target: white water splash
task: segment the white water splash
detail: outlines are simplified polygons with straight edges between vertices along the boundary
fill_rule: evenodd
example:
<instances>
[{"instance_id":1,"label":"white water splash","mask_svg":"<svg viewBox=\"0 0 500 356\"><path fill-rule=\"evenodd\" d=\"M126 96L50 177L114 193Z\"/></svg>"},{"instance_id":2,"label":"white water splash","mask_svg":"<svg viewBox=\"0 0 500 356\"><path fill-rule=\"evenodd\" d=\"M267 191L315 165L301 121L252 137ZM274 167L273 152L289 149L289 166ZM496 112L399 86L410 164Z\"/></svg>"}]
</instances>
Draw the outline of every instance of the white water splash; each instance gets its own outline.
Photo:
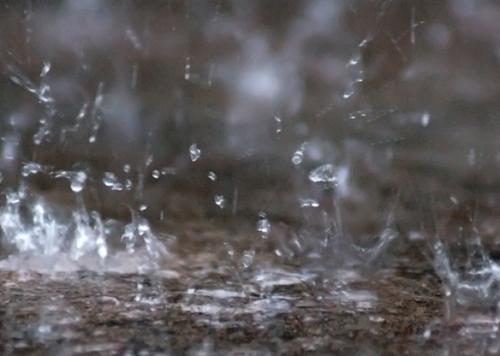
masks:
<instances>
[{"instance_id":1,"label":"white water splash","mask_svg":"<svg viewBox=\"0 0 500 356\"><path fill-rule=\"evenodd\" d=\"M95 211L89 212L81 206L68 217L63 210L39 197L32 197L24 188L16 192L12 191L6 195L5 206L0 209L1 244L9 251L8 257L0 262L0 269L34 269L40 272L73 271L84 268L94 270L119 270L127 259L131 263L121 271L139 271L147 270L155 266L156 262L168 255L167 248L153 232L147 220L133 213L131 222L124 226L113 220L105 220ZM120 229L122 232L122 246L119 242Z\"/></svg>"}]
</instances>

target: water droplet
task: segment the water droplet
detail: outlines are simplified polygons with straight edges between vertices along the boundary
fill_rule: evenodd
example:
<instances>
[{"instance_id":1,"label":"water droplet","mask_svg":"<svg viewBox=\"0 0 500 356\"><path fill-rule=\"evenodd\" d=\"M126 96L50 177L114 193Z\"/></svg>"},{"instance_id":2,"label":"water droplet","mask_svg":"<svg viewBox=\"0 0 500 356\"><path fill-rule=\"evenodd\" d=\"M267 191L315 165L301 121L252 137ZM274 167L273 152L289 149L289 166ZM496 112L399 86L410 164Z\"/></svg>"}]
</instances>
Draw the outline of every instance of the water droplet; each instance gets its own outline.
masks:
<instances>
[{"instance_id":1,"label":"water droplet","mask_svg":"<svg viewBox=\"0 0 500 356\"><path fill-rule=\"evenodd\" d=\"M217 206L221 209L223 209L225 205L225 200L224 196L220 195L215 195L214 197L214 201Z\"/></svg>"},{"instance_id":2,"label":"water droplet","mask_svg":"<svg viewBox=\"0 0 500 356\"><path fill-rule=\"evenodd\" d=\"M271 224L267 218L262 213L261 217L262 218L258 220L257 225L257 231L260 233L262 238L267 238L271 230Z\"/></svg>"},{"instance_id":3,"label":"water droplet","mask_svg":"<svg viewBox=\"0 0 500 356\"><path fill-rule=\"evenodd\" d=\"M190 158L192 162L196 162L200 157L201 155L201 151L197 146L196 144L192 144L189 148Z\"/></svg>"},{"instance_id":4,"label":"water droplet","mask_svg":"<svg viewBox=\"0 0 500 356\"><path fill-rule=\"evenodd\" d=\"M118 180L118 179L114 173L110 172L106 172L105 171L104 176L102 181L104 185L112 190L120 191L123 190L123 186Z\"/></svg>"},{"instance_id":5,"label":"water droplet","mask_svg":"<svg viewBox=\"0 0 500 356\"><path fill-rule=\"evenodd\" d=\"M148 206L145 204L141 204L139 207L139 211L143 212L144 211L148 209Z\"/></svg>"},{"instance_id":6,"label":"water droplet","mask_svg":"<svg viewBox=\"0 0 500 356\"><path fill-rule=\"evenodd\" d=\"M208 178L212 181L216 181L217 177L217 176L214 172L210 171L208 174Z\"/></svg>"},{"instance_id":7,"label":"water droplet","mask_svg":"<svg viewBox=\"0 0 500 356\"><path fill-rule=\"evenodd\" d=\"M427 127L429 125L430 121L430 114L428 112L424 112L426 113L423 113L421 119L421 123L423 127Z\"/></svg>"},{"instance_id":8,"label":"water droplet","mask_svg":"<svg viewBox=\"0 0 500 356\"><path fill-rule=\"evenodd\" d=\"M191 75L191 71L190 56L186 57L185 68L184 79L186 80L190 80Z\"/></svg>"},{"instance_id":9,"label":"water droplet","mask_svg":"<svg viewBox=\"0 0 500 356\"><path fill-rule=\"evenodd\" d=\"M40 77L42 77L46 76L49 72L51 68L51 63L47 61L48 62L43 62L43 66L40 75Z\"/></svg>"},{"instance_id":10,"label":"water droplet","mask_svg":"<svg viewBox=\"0 0 500 356\"><path fill-rule=\"evenodd\" d=\"M302 163L303 162L304 154L305 151L307 147L307 142L305 142L300 145L300 147L294 153L291 160L294 165L298 165Z\"/></svg>"},{"instance_id":11,"label":"water droplet","mask_svg":"<svg viewBox=\"0 0 500 356\"><path fill-rule=\"evenodd\" d=\"M13 192L6 194L7 204L9 205L16 204L20 203L21 199L20 195L14 192Z\"/></svg>"},{"instance_id":12,"label":"water droplet","mask_svg":"<svg viewBox=\"0 0 500 356\"><path fill-rule=\"evenodd\" d=\"M23 177L27 177L31 175L36 174L43 171L43 167L39 164L34 162L30 162L25 164L24 164L22 168L22 172L21 173Z\"/></svg>"},{"instance_id":13,"label":"water droplet","mask_svg":"<svg viewBox=\"0 0 500 356\"><path fill-rule=\"evenodd\" d=\"M298 165L302 163L303 159L303 152L297 151L297 153L296 151L292 157L292 162L294 165Z\"/></svg>"},{"instance_id":14,"label":"water droplet","mask_svg":"<svg viewBox=\"0 0 500 356\"><path fill-rule=\"evenodd\" d=\"M136 33L132 28L128 28L125 32L127 37L130 41L136 50L138 50L142 48L142 44L139 39L139 38Z\"/></svg>"},{"instance_id":15,"label":"water droplet","mask_svg":"<svg viewBox=\"0 0 500 356\"><path fill-rule=\"evenodd\" d=\"M248 251L244 251L241 262L243 267L243 268L248 269L253 263L255 256L255 250L246 250Z\"/></svg>"},{"instance_id":16,"label":"water droplet","mask_svg":"<svg viewBox=\"0 0 500 356\"><path fill-rule=\"evenodd\" d=\"M129 164L125 164L123 167L123 172L128 173L130 173L131 169L131 166Z\"/></svg>"},{"instance_id":17,"label":"water droplet","mask_svg":"<svg viewBox=\"0 0 500 356\"><path fill-rule=\"evenodd\" d=\"M354 95L354 87L352 86L350 87L343 93L342 98L344 99L348 99Z\"/></svg>"},{"instance_id":18,"label":"water droplet","mask_svg":"<svg viewBox=\"0 0 500 356\"><path fill-rule=\"evenodd\" d=\"M42 103L52 103L55 101L54 100L50 95L50 89L49 85L45 84L42 84L36 93L39 101Z\"/></svg>"},{"instance_id":19,"label":"water droplet","mask_svg":"<svg viewBox=\"0 0 500 356\"><path fill-rule=\"evenodd\" d=\"M352 120L363 118L366 118L369 112L368 110L359 110L357 111L356 111L349 113L349 119Z\"/></svg>"},{"instance_id":20,"label":"water droplet","mask_svg":"<svg viewBox=\"0 0 500 356\"><path fill-rule=\"evenodd\" d=\"M175 167L170 167L166 166L168 167L163 167L161 170L161 174L164 175L176 175L177 171Z\"/></svg>"},{"instance_id":21,"label":"water droplet","mask_svg":"<svg viewBox=\"0 0 500 356\"><path fill-rule=\"evenodd\" d=\"M104 185L108 187L112 187L116 180L116 176L112 173L110 172L106 172L104 175L103 181Z\"/></svg>"},{"instance_id":22,"label":"water droplet","mask_svg":"<svg viewBox=\"0 0 500 356\"><path fill-rule=\"evenodd\" d=\"M154 159L153 160L153 155L148 155L148 157L146 159L145 163L146 167L150 166L152 164Z\"/></svg>"},{"instance_id":23,"label":"water droplet","mask_svg":"<svg viewBox=\"0 0 500 356\"><path fill-rule=\"evenodd\" d=\"M445 295L446 297L450 297L452 293L450 289L447 287L445 289Z\"/></svg>"},{"instance_id":24,"label":"water droplet","mask_svg":"<svg viewBox=\"0 0 500 356\"><path fill-rule=\"evenodd\" d=\"M227 253L231 258L233 258L235 254L235 250L234 249L228 242L225 242L223 243Z\"/></svg>"},{"instance_id":25,"label":"water droplet","mask_svg":"<svg viewBox=\"0 0 500 356\"><path fill-rule=\"evenodd\" d=\"M158 170L153 170L152 175L153 178L156 179L160 178L160 171Z\"/></svg>"},{"instance_id":26,"label":"water droplet","mask_svg":"<svg viewBox=\"0 0 500 356\"><path fill-rule=\"evenodd\" d=\"M383 317L375 315L370 315L369 318L370 321L378 323L384 322L386 320Z\"/></svg>"},{"instance_id":27,"label":"water droplet","mask_svg":"<svg viewBox=\"0 0 500 356\"><path fill-rule=\"evenodd\" d=\"M52 326L48 324L40 324L37 329L38 333L43 335L44 334L50 334L52 331Z\"/></svg>"},{"instance_id":28,"label":"water droplet","mask_svg":"<svg viewBox=\"0 0 500 356\"><path fill-rule=\"evenodd\" d=\"M359 63L360 57L358 56L354 56L356 57L352 57L348 63L348 66L355 66Z\"/></svg>"},{"instance_id":29,"label":"water droplet","mask_svg":"<svg viewBox=\"0 0 500 356\"><path fill-rule=\"evenodd\" d=\"M130 179L126 179L125 182L125 188L128 192L129 191L132 189L133 185L132 181Z\"/></svg>"},{"instance_id":30,"label":"water droplet","mask_svg":"<svg viewBox=\"0 0 500 356\"><path fill-rule=\"evenodd\" d=\"M303 208L308 208L310 207L315 208L319 207L319 202L313 199L305 198L307 199L299 199L300 205Z\"/></svg>"},{"instance_id":31,"label":"water droplet","mask_svg":"<svg viewBox=\"0 0 500 356\"><path fill-rule=\"evenodd\" d=\"M371 36L368 36L364 38L358 45L359 48L363 48L364 47L372 40Z\"/></svg>"},{"instance_id":32,"label":"water droplet","mask_svg":"<svg viewBox=\"0 0 500 356\"><path fill-rule=\"evenodd\" d=\"M425 339L429 339L431 336L431 331L430 329L426 329L423 334L423 336Z\"/></svg>"},{"instance_id":33,"label":"water droplet","mask_svg":"<svg viewBox=\"0 0 500 356\"><path fill-rule=\"evenodd\" d=\"M311 182L316 183L325 183L336 184L337 182L336 170L332 164L327 164L320 166L312 171L310 173L308 177Z\"/></svg>"},{"instance_id":34,"label":"water droplet","mask_svg":"<svg viewBox=\"0 0 500 356\"><path fill-rule=\"evenodd\" d=\"M274 116L274 120L276 124L276 133L278 134L282 132L282 119L278 116Z\"/></svg>"},{"instance_id":35,"label":"water droplet","mask_svg":"<svg viewBox=\"0 0 500 356\"><path fill-rule=\"evenodd\" d=\"M98 254L101 259L105 259L106 258L108 254L108 250L106 245L99 245L98 248Z\"/></svg>"},{"instance_id":36,"label":"water droplet","mask_svg":"<svg viewBox=\"0 0 500 356\"><path fill-rule=\"evenodd\" d=\"M73 174L70 182L70 186L71 190L75 193L77 193L81 192L84 188L87 177L86 173L82 171L78 171Z\"/></svg>"}]
</instances>

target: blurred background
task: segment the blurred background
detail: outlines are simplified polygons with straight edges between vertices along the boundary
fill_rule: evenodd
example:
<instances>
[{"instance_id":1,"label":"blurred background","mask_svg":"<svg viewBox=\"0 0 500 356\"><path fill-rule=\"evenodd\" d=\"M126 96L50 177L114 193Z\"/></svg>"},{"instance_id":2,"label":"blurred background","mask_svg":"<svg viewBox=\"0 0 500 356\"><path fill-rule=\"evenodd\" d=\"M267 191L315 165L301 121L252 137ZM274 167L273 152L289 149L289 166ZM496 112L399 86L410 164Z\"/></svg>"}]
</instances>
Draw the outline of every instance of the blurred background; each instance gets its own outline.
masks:
<instances>
[{"instance_id":1,"label":"blurred background","mask_svg":"<svg viewBox=\"0 0 500 356\"><path fill-rule=\"evenodd\" d=\"M296 228L305 226L313 236L315 226L325 233L325 218L341 205L343 228L354 236L374 236L387 225L388 213L396 230L405 237L419 239L421 226L428 222L421 210L432 211L446 227L481 212L480 231L493 236L497 232L494 220L500 188L498 136L500 108L500 7L496 1L459 0L273 1L106 1L88 0L34 1L4 1L0 6L0 168L3 193L24 185L58 206L74 206L80 198L88 209L96 209L104 218L129 219L131 209L159 226L200 219L220 219L228 223L246 221ZM78 180L78 171L85 188L77 198L68 181ZM321 166L320 178L310 176Z\"/></svg>"}]
</instances>

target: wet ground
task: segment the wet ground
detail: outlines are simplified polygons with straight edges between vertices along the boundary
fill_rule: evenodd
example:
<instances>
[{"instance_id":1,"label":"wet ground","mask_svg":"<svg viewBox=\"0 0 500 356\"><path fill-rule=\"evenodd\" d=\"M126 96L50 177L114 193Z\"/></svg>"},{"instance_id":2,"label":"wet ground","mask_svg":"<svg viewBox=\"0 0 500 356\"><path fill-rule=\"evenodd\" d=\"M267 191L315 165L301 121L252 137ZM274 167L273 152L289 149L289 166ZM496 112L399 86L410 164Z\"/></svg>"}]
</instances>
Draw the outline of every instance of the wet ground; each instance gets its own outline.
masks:
<instances>
[{"instance_id":1,"label":"wet ground","mask_svg":"<svg viewBox=\"0 0 500 356\"><path fill-rule=\"evenodd\" d=\"M197 266L186 261L182 269L172 269L144 275L82 272L74 274L57 274L51 277L33 272L2 272L1 314L2 318L1 342L4 353L43 354L177 354L286 355L339 353L344 354L420 354L424 352L445 350L442 333L449 331L439 324L429 331L428 326L443 315L443 300L437 279L430 269L385 268L377 271L299 269L282 266L258 266L235 274L233 268L213 261L209 270L205 262ZM459 321L454 328L460 329Z\"/></svg>"},{"instance_id":2,"label":"wet ground","mask_svg":"<svg viewBox=\"0 0 500 356\"><path fill-rule=\"evenodd\" d=\"M249 355L354 354L365 355L392 354L396 355L497 353L500 346L495 340L500 320L487 308L474 310L467 307L449 314L454 301L444 294L443 287L430 262L424 256L425 246L418 242L396 258L384 259L377 264L339 267L323 259L306 261L299 258L285 261L274 254L267 239L251 245L257 249L257 254L245 254L242 249L232 250L220 243L220 238L233 233L215 220L202 225L190 224L180 227L182 242L171 245L170 256L153 269L140 274L112 272L53 272L64 257L51 257L52 273L39 274L32 257L17 260L14 271L1 272L0 312L2 323L0 337L3 354L54 354L207 355ZM199 247L198 241L205 241L205 252L193 253L193 243ZM129 254L120 256L123 265L136 264ZM232 241L238 240L244 245L244 228L240 228L239 237L232 236Z\"/></svg>"}]
</instances>

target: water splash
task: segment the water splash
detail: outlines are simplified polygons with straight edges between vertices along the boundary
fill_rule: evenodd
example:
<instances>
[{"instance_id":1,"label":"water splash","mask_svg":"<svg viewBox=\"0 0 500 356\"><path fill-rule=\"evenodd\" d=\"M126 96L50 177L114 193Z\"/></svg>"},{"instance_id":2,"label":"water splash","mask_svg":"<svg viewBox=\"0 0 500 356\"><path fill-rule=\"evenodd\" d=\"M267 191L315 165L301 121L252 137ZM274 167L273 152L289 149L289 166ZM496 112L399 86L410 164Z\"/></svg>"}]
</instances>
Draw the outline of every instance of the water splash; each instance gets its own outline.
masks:
<instances>
[{"instance_id":1,"label":"water splash","mask_svg":"<svg viewBox=\"0 0 500 356\"><path fill-rule=\"evenodd\" d=\"M337 175L337 169L331 164L326 164L321 166L320 166L315 169L309 173L309 180L314 183L327 183L331 185L336 185L338 180Z\"/></svg>"},{"instance_id":2,"label":"water splash","mask_svg":"<svg viewBox=\"0 0 500 356\"><path fill-rule=\"evenodd\" d=\"M103 220L99 213L95 211L88 212L83 206L73 211L69 217L62 207L57 209L53 204L49 204L42 198L29 193L26 187L19 190L7 193L5 206L0 211L0 228L3 246L11 251L9 257L1 263L1 268L36 268L40 271L77 270L81 268L100 269L114 268L118 258L124 258L121 248L116 244L120 229L124 231L121 236L122 245L131 257L137 252L135 265L138 270L150 268L155 262L167 256L167 248L153 232L147 221L136 214L132 214L132 221L124 226L113 220ZM30 260L23 267L17 266L23 258ZM147 258L141 261L141 251L144 247ZM59 262L51 264L50 260Z\"/></svg>"},{"instance_id":3,"label":"water splash","mask_svg":"<svg viewBox=\"0 0 500 356\"><path fill-rule=\"evenodd\" d=\"M262 238L266 239L271 231L271 224L269 220L267 219L266 214L261 212L260 214L260 218L257 222L257 230L260 234Z\"/></svg>"}]
</instances>

